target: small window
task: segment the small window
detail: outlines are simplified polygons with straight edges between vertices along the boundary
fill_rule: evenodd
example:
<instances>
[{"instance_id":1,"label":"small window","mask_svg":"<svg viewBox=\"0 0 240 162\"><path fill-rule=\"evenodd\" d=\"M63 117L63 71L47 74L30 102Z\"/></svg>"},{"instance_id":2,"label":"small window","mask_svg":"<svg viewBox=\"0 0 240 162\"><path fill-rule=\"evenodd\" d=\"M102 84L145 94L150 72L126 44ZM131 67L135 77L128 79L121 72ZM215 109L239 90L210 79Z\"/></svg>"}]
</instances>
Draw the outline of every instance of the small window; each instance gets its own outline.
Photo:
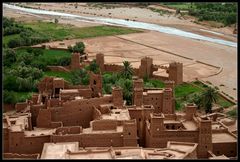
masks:
<instances>
[{"instance_id":1,"label":"small window","mask_svg":"<svg viewBox=\"0 0 240 162\"><path fill-rule=\"evenodd\" d=\"M17 142L16 145L17 146L18 146Z\"/></svg>"},{"instance_id":2,"label":"small window","mask_svg":"<svg viewBox=\"0 0 240 162\"><path fill-rule=\"evenodd\" d=\"M139 118L139 122L141 122L141 118Z\"/></svg>"},{"instance_id":3,"label":"small window","mask_svg":"<svg viewBox=\"0 0 240 162\"><path fill-rule=\"evenodd\" d=\"M131 135L130 131L128 134L129 135Z\"/></svg>"},{"instance_id":4,"label":"small window","mask_svg":"<svg viewBox=\"0 0 240 162\"><path fill-rule=\"evenodd\" d=\"M96 85L96 80L94 80L94 85Z\"/></svg>"},{"instance_id":5,"label":"small window","mask_svg":"<svg viewBox=\"0 0 240 162\"><path fill-rule=\"evenodd\" d=\"M232 151L231 149L230 153L234 153L233 149Z\"/></svg>"},{"instance_id":6,"label":"small window","mask_svg":"<svg viewBox=\"0 0 240 162\"><path fill-rule=\"evenodd\" d=\"M207 149L207 146L204 147Z\"/></svg>"}]
</instances>

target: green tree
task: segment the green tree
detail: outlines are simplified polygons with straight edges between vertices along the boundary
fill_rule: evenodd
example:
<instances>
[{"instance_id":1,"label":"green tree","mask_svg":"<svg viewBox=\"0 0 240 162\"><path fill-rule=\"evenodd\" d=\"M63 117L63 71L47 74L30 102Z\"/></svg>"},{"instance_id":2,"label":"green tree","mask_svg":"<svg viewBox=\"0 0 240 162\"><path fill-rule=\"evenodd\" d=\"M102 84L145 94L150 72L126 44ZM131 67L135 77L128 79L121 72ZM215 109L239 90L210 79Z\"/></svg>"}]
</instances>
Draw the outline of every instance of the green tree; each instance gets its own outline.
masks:
<instances>
[{"instance_id":1,"label":"green tree","mask_svg":"<svg viewBox=\"0 0 240 162\"><path fill-rule=\"evenodd\" d=\"M16 62L16 54L15 50L11 49L5 49L3 55L3 62L4 66L11 66L12 64Z\"/></svg>"},{"instance_id":2,"label":"green tree","mask_svg":"<svg viewBox=\"0 0 240 162\"><path fill-rule=\"evenodd\" d=\"M124 67L122 71L121 72L121 76L126 79L132 79L133 74L134 72L131 64L129 63L131 62L125 61L123 63Z\"/></svg>"},{"instance_id":3,"label":"green tree","mask_svg":"<svg viewBox=\"0 0 240 162\"><path fill-rule=\"evenodd\" d=\"M70 73L70 78L71 82L73 85L77 85L81 84L84 85L88 85L89 83L89 75L85 69L77 69L79 70L75 70Z\"/></svg>"},{"instance_id":4,"label":"green tree","mask_svg":"<svg viewBox=\"0 0 240 162\"><path fill-rule=\"evenodd\" d=\"M213 102L216 103L217 99L217 92L214 88L210 87L208 88L203 92L202 97L202 102L204 109L205 107L205 112L207 113L211 113L212 111L212 106Z\"/></svg>"},{"instance_id":5,"label":"green tree","mask_svg":"<svg viewBox=\"0 0 240 162\"><path fill-rule=\"evenodd\" d=\"M84 54L85 46L83 42L78 42L72 47L73 46L68 46L68 50L71 52L79 52L81 55Z\"/></svg>"},{"instance_id":6,"label":"green tree","mask_svg":"<svg viewBox=\"0 0 240 162\"><path fill-rule=\"evenodd\" d=\"M88 68L88 69L96 74L98 74L100 71L98 64L97 65L95 58L90 64Z\"/></svg>"},{"instance_id":7,"label":"green tree","mask_svg":"<svg viewBox=\"0 0 240 162\"><path fill-rule=\"evenodd\" d=\"M17 98L13 91L9 91L5 90L3 92L3 99L4 103L9 104L15 104L17 102Z\"/></svg>"}]
</instances>

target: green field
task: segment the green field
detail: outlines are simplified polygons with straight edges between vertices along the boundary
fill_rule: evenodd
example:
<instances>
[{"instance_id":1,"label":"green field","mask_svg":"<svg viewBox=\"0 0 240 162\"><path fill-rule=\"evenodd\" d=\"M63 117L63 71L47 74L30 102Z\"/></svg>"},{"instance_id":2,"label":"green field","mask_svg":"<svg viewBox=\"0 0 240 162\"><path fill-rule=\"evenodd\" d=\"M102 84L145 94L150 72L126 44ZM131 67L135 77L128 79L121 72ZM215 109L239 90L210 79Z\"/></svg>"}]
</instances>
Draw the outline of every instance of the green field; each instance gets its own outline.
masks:
<instances>
[{"instance_id":1,"label":"green field","mask_svg":"<svg viewBox=\"0 0 240 162\"><path fill-rule=\"evenodd\" d=\"M32 61L34 62L39 61L46 63L46 65L56 65L56 64L61 58L65 58L66 57L71 58L71 53L69 51L65 50L61 50L45 49L40 49L43 51L43 55L41 55L35 58L36 59ZM16 52L18 56L25 52L27 48L25 47L21 48L16 49Z\"/></svg>"},{"instance_id":2,"label":"green field","mask_svg":"<svg viewBox=\"0 0 240 162\"><path fill-rule=\"evenodd\" d=\"M118 35L123 34L127 34L132 33L141 32L141 30L132 29L128 28L112 26L100 26L86 27L78 28L71 25L56 24L51 22L32 22L34 23L30 23L24 24L24 26L29 27L47 36L52 40L61 40L65 39L82 38L86 38L102 36Z\"/></svg>"},{"instance_id":3,"label":"green field","mask_svg":"<svg viewBox=\"0 0 240 162\"><path fill-rule=\"evenodd\" d=\"M67 72L59 72L48 71L44 72L44 76L43 74L44 78L46 76L51 76L63 78L65 80L70 82L70 76L71 74Z\"/></svg>"}]
</instances>

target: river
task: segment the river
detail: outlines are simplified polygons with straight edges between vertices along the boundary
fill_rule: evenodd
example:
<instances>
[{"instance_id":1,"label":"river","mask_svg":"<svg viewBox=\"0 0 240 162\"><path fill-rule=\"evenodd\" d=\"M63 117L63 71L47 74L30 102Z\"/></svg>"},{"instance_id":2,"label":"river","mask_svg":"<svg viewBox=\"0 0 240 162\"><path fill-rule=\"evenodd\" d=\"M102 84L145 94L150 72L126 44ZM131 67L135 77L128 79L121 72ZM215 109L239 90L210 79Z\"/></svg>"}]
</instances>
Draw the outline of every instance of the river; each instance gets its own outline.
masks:
<instances>
[{"instance_id":1,"label":"river","mask_svg":"<svg viewBox=\"0 0 240 162\"><path fill-rule=\"evenodd\" d=\"M142 22L124 20L122 19L111 18L95 17L90 17L77 15L52 11L43 10L37 9L26 8L13 5L9 4L3 3L3 6L12 9L34 14L47 15L56 16L60 16L65 18L74 19L78 21L83 21L93 23L97 23L109 25L113 25L126 27L143 29L148 30L158 31L158 32L170 34L189 38L201 41L206 41L210 42L224 45L233 47L237 48L237 43L220 39L217 39L208 37L193 33L184 31L182 30L171 27L167 27L155 24Z\"/></svg>"}]
</instances>

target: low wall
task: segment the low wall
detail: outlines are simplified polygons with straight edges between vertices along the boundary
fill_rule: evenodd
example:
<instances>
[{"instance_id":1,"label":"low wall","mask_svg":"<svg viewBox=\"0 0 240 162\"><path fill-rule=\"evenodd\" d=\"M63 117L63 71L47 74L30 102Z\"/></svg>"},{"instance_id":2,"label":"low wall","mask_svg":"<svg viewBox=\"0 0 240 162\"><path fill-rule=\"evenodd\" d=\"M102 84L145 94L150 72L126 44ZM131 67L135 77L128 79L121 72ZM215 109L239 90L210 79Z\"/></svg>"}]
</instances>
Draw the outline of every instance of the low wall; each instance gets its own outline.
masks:
<instances>
[{"instance_id":1,"label":"low wall","mask_svg":"<svg viewBox=\"0 0 240 162\"><path fill-rule=\"evenodd\" d=\"M6 159L29 159L29 160L31 159L36 160L34 159L39 159L40 158L40 154L24 154L10 153L3 153L3 158Z\"/></svg>"},{"instance_id":2,"label":"low wall","mask_svg":"<svg viewBox=\"0 0 240 162\"><path fill-rule=\"evenodd\" d=\"M122 71L124 67L122 65L110 64L104 64L105 73L106 72L121 72ZM133 68L134 74L134 75L138 75L139 71L139 69L137 68Z\"/></svg>"},{"instance_id":3,"label":"low wall","mask_svg":"<svg viewBox=\"0 0 240 162\"><path fill-rule=\"evenodd\" d=\"M47 66L47 67L50 71L61 72L70 72L70 70L62 66Z\"/></svg>"},{"instance_id":4,"label":"low wall","mask_svg":"<svg viewBox=\"0 0 240 162\"><path fill-rule=\"evenodd\" d=\"M3 112L12 111L10 110L15 110L15 104L4 104L3 107Z\"/></svg>"}]
</instances>

